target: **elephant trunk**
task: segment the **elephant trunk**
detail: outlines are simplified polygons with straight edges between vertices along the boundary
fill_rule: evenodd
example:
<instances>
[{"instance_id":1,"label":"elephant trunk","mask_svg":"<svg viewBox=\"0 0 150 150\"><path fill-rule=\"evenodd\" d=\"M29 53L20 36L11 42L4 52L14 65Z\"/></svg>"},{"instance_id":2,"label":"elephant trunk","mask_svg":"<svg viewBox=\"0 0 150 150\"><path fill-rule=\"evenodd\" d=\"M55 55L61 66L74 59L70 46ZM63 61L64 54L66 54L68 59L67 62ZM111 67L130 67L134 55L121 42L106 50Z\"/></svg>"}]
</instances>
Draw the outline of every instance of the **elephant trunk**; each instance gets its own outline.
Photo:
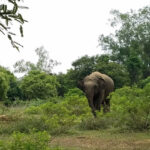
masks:
<instances>
[{"instance_id":1,"label":"elephant trunk","mask_svg":"<svg viewBox=\"0 0 150 150\"><path fill-rule=\"evenodd\" d=\"M95 110L96 110L93 102L94 100L94 90L92 93L92 90L86 90L85 94L86 92L86 96L88 100L89 105L91 108L92 114L93 112L94 117L96 117L96 113Z\"/></svg>"}]
</instances>

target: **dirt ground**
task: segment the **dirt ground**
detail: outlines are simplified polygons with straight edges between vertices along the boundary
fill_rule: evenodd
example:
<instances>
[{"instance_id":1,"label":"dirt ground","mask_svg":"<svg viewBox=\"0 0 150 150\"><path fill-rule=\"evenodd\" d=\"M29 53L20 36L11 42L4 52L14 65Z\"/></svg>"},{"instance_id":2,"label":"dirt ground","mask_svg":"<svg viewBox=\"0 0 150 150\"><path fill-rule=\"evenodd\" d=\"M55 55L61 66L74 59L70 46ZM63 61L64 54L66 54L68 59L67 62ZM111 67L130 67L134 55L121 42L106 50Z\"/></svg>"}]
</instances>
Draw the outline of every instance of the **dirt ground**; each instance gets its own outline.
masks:
<instances>
[{"instance_id":1,"label":"dirt ground","mask_svg":"<svg viewBox=\"0 0 150 150\"><path fill-rule=\"evenodd\" d=\"M150 150L150 134L144 133L138 133L120 134L98 133L97 132L99 131L92 131L88 132L74 135L67 136L53 137L51 142L50 144L54 146L59 146L69 150Z\"/></svg>"}]
</instances>

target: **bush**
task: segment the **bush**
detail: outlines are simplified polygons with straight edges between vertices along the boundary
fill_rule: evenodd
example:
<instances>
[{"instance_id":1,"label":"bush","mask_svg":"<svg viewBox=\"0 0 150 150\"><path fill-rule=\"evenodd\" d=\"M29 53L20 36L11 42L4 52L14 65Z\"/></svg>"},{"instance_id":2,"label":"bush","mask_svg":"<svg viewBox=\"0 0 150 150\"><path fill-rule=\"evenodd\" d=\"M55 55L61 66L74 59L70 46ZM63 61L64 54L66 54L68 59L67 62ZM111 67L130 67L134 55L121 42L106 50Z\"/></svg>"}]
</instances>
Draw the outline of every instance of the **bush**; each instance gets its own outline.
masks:
<instances>
[{"instance_id":1,"label":"bush","mask_svg":"<svg viewBox=\"0 0 150 150\"><path fill-rule=\"evenodd\" d=\"M0 101L3 100L5 100L7 97L7 92L9 88L9 82L7 74L3 72L0 72Z\"/></svg>"},{"instance_id":2,"label":"bush","mask_svg":"<svg viewBox=\"0 0 150 150\"><path fill-rule=\"evenodd\" d=\"M45 73L45 72L36 71L34 70L35 71L30 71L29 74L24 77L22 81L20 86L22 91L23 91L25 99L31 100L32 99L38 99L36 98L42 99L46 99L50 97L54 97L57 96L57 88L55 87L59 86L58 82L56 81L56 77Z\"/></svg>"},{"instance_id":3,"label":"bush","mask_svg":"<svg viewBox=\"0 0 150 150\"><path fill-rule=\"evenodd\" d=\"M86 118L85 117L79 125L80 128L86 130L97 130L110 128L113 124L114 122L113 118L109 115L111 114L105 114L105 115L101 113L96 113L98 114L97 118L92 117Z\"/></svg>"},{"instance_id":4,"label":"bush","mask_svg":"<svg viewBox=\"0 0 150 150\"><path fill-rule=\"evenodd\" d=\"M88 116L92 116L91 111L88 105L87 99L84 97L74 93L77 93L73 91L77 91L81 92L80 90L76 89L74 90L70 90L69 93L66 94L64 99L60 101L56 102L56 99L54 104L54 102L46 102L46 103L39 106L31 106L28 108L27 108L25 112L32 115L33 114L39 114L43 120L42 122L45 126L47 130L48 131L52 134L56 134L65 133L72 127L78 123L81 122L82 118L86 118Z\"/></svg>"},{"instance_id":5,"label":"bush","mask_svg":"<svg viewBox=\"0 0 150 150\"><path fill-rule=\"evenodd\" d=\"M28 114L37 114L41 113L41 111L40 107L32 106L31 106L24 111Z\"/></svg>"},{"instance_id":6,"label":"bush","mask_svg":"<svg viewBox=\"0 0 150 150\"><path fill-rule=\"evenodd\" d=\"M8 107L9 106L11 106L12 102L11 101L7 99L7 100L4 101L3 104Z\"/></svg>"},{"instance_id":7,"label":"bush","mask_svg":"<svg viewBox=\"0 0 150 150\"><path fill-rule=\"evenodd\" d=\"M35 129L39 131L42 131L47 130L47 126L44 123L42 118L41 117L31 116L25 116L18 118L17 116L16 118L12 116L8 117L13 119L6 119L8 120L4 122L4 121L0 123L0 134L12 134L14 132L28 133L31 131L29 130Z\"/></svg>"},{"instance_id":8,"label":"bush","mask_svg":"<svg viewBox=\"0 0 150 150\"><path fill-rule=\"evenodd\" d=\"M142 130L149 129L150 127L150 92L149 94L150 88L150 84L148 84L143 90L136 87L125 87L121 89L116 90L112 95L111 104L111 108L112 112L111 113L113 118L117 118L114 120L116 120L114 125L117 127L127 129L138 130Z\"/></svg>"},{"instance_id":9,"label":"bush","mask_svg":"<svg viewBox=\"0 0 150 150\"><path fill-rule=\"evenodd\" d=\"M67 109L64 105L64 103L59 103L55 104L51 102L49 102L44 104L40 107L41 109L44 114L44 121L49 130L51 134L58 134L67 132L69 128L75 124L76 115L75 117L75 115L71 115L70 110Z\"/></svg>"},{"instance_id":10,"label":"bush","mask_svg":"<svg viewBox=\"0 0 150 150\"><path fill-rule=\"evenodd\" d=\"M67 109L71 111L69 112L73 115L76 115L77 117L81 117L86 115L89 116L91 115L91 110L88 104L88 102L85 96L81 95L83 96L79 96L78 94L74 94L70 95L72 94L67 94L67 96L65 98L64 104Z\"/></svg>"},{"instance_id":11,"label":"bush","mask_svg":"<svg viewBox=\"0 0 150 150\"><path fill-rule=\"evenodd\" d=\"M8 143L8 141L0 141L0 150L61 150L61 148L53 148L55 147L51 148L49 145L50 137L46 131L41 132L37 132L33 131L31 132L29 133L31 134L26 134L18 132L14 132L12 136L12 141L11 139Z\"/></svg>"},{"instance_id":12,"label":"bush","mask_svg":"<svg viewBox=\"0 0 150 150\"><path fill-rule=\"evenodd\" d=\"M98 117L96 118L91 117L93 118L88 117L88 119L84 118L80 124L80 128L88 130L96 130L109 128L113 127L117 129L124 130L149 130L150 128L150 84L148 84L142 89L135 87L123 87L125 88L117 89L113 94L112 92L111 101L111 112L106 114L98 113Z\"/></svg>"},{"instance_id":13,"label":"bush","mask_svg":"<svg viewBox=\"0 0 150 150\"><path fill-rule=\"evenodd\" d=\"M147 79L141 80L138 84L138 86L142 88L147 84L150 83L150 76L146 78Z\"/></svg>"},{"instance_id":14,"label":"bush","mask_svg":"<svg viewBox=\"0 0 150 150\"><path fill-rule=\"evenodd\" d=\"M66 92L65 97L76 96L83 97L84 95L84 94L81 90L77 88L72 88L74 89L69 89L67 93Z\"/></svg>"},{"instance_id":15,"label":"bush","mask_svg":"<svg viewBox=\"0 0 150 150\"><path fill-rule=\"evenodd\" d=\"M0 98L1 100L5 100L7 97L10 101L14 101L16 98L20 98L22 97L21 93L22 94L19 88L19 83L13 73L12 73L7 69L1 66L0 67Z\"/></svg>"},{"instance_id":16,"label":"bush","mask_svg":"<svg viewBox=\"0 0 150 150\"><path fill-rule=\"evenodd\" d=\"M19 149L27 150L31 149L32 150L44 150L48 148L48 143L50 138L48 134L44 131L43 132L31 133L28 135L21 133L14 133L12 137L13 137L13 139L9 146L11 150L21 150Z\"/></svg>"}]
</instances>

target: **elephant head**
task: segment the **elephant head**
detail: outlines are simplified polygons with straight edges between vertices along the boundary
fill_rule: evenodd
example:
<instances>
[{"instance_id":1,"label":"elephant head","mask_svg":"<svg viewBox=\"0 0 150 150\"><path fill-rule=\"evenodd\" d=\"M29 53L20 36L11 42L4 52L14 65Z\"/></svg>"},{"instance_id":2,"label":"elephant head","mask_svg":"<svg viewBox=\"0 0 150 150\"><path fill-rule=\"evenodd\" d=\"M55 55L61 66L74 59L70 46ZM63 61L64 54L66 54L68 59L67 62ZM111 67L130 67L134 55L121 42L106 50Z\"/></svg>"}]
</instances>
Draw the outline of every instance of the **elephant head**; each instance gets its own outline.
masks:
<instances>
[{"instance_id":1,"label":"elephant head","mask_svg":"<svg viewBox=\"0 0 150 150\"><path fill-rule=\"evenodd\" d=\"M91 107L93 115L96 117L95 109L100 111L101 107L102 104L104 108L104 110L103 108L104 112L105 112L109 110L110 103L108 98L106 97L108 96L110 92L112 92L114 88L114 84L112 79L108 76L104 74L97 72L93 72L93 73L87 76L81 81L78 82L78 88L80 88L85 94L88 100L89 106Z\"/></svg>"}]
</instances>

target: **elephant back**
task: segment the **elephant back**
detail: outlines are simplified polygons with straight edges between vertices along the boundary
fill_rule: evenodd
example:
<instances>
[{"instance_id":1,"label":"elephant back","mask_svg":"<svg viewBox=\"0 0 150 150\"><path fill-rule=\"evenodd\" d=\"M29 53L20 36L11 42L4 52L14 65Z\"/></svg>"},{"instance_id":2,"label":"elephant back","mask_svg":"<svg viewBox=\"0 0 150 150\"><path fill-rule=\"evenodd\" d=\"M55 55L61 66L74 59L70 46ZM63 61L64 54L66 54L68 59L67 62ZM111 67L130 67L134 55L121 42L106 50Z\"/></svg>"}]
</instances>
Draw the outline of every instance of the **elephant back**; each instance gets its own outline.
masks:
<instances>
[{"instance_id":1,"label":"elephant back","mask_svg":"<svg viewBox=\"0 0 150 150\"><path fill-rule=\"evenodd\" d=\"M108 93L113 91L114 89L114 82L110 77L105 74L102 74L102 78L103 78L106 84L106 89Z\"/></svg>"},{"instance_id":2,"label":"elephant back","mask_svg":"<svg viewBox=\"0 0 150 150\"><path fill-rule=\"evenodd\" d=\"M114 89L114 82L113 81L108 75L100 73L101 72L94 72L92 73L88 76L85 78L88 80L97 80L101 79L105 81L106 89L108 92L108 93L113 91Z\"/></svg>"}]
</instances>

